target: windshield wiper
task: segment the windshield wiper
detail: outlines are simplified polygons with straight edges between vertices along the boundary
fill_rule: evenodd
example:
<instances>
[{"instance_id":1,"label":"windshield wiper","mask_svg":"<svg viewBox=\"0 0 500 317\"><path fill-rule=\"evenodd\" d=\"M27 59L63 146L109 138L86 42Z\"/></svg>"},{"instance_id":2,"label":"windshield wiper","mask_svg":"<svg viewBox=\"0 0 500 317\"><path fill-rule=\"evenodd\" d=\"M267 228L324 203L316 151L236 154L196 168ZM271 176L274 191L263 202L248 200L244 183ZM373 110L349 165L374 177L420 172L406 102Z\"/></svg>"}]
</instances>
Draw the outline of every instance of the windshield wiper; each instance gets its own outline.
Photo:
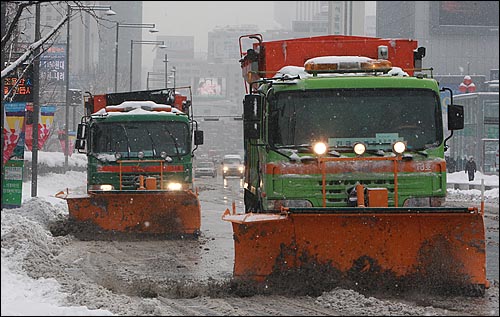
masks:
<instances>
[{"instance_id":1,"label":"windshield wiper","mask_svg":"<svg viewBox=\"0 0 500 317\"><path fill-rule=\"evenodd\" d=\"M131 149L128 135L127 131L122 123L120 126L123 130L126 137L127 144L128 158L130 158L131 154Z\"/></svg>"},{"instance_id":2,"label":"windshield wiper","mask_svg":"<svg viewBox=\"0 0 500 317\"><path fill-rule=\"evenodd\" d=\"M151 142L152 148L153 157L156 157L157 155L156 147L152 136L148 128L146 127L145 127Z\"/></svg>"},{"instance_id":3,"label":"windshield wiper","mask_svg":"<svg viewBox=\"0 0 500 317\"><path fill-rule=\"evenodd\" d=\"M164 128L171 138L173 140L175 147L178 159L180 160L181 158L179 150L179 147L177 142L175 138L168 128L165 125Z\"/></svg>"},{"instance_id":4,"label":"windshield wiper","mask_svg":"<svg viewBox=\"0 0 500 317\"><path fill-rule=\"evenodd\" d=\"M427 150L419 150L415 152L419 154L420 154L426 157L428 157L429 153L428 155Z\"/></svg>"},{"instance_id":5,"label":"windshield wiper","mask_svg":"<svg viewBox=\"0 0 500 317\"><path fill-rule=\"evenodd\" d=\"M298 150L299 153L303 153L312 152L312 148L311 145L307 144L301 144L299 145L280 145L275 147L275 148L280 149L289 149Z\"/></svg>"},{"instance_id":6,"label":"windshield wiper","mask_svg":"<svg viewBox=\"0 0 500 317\"><path fill-rule=\"evenodd\" d=\"M269 144L268 148L273 151L287 158L287 159L292 160L292 158L286 154L281 151L280 149L270 145Z\"/></svg>"}]
</instances>

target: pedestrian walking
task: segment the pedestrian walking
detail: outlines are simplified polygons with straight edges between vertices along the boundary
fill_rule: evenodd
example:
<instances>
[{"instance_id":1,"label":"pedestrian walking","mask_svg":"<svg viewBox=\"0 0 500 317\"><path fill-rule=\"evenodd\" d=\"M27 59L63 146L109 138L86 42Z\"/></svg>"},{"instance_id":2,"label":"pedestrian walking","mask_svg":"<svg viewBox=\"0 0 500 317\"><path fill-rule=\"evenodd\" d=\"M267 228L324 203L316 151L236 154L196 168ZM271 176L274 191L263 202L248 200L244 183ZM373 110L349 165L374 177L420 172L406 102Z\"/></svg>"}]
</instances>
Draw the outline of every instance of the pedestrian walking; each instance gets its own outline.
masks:
<instances>
[{"instance_id":1,"label":"pedestrian walking","mask_svg":"<svg viewBox=\"0 0 500 317\"><path fill-rule=\"evenodd\" d=\"M475 172L477 171L476 164L473 157L471 156L469 160L466 164L465 167L465 173L469 173L468 174L469 181L473 181L475 176Z\"/></svg>"}]
</instances>

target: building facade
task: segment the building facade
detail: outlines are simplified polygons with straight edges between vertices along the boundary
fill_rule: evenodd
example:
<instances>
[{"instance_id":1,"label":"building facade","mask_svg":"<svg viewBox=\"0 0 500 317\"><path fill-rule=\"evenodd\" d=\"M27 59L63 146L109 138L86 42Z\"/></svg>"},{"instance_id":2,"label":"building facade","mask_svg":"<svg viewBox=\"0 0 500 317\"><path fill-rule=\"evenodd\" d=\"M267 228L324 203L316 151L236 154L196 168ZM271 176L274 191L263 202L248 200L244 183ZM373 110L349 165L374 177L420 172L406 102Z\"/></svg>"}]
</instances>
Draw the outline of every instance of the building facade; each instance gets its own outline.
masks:
<instances>
[{"instance_id":1,"label":"building facade","mask_svg":"<svg viewBox=\"0 0 500 317\"><path fill-rule=\"evenodd\" d=\"M450 88L454 95L453 103L464 106L465 125L463 130L456 131L448 142L449 148L446 154L452 171L463 170L467 158L474 157L480 171L487 174L495 173L495 153L498 153L499 121L498 71L499 65L499 1L403 1L399 2L385 1L377 1L376 12L376 33L378 37L395 38L411 38L417 40L420 46L426 47L426 55L423 60L423 68L433 68L433 75L442 87ZM447 105L451 101L448 95L444 95L442 109L446 113Z\"/></svg>"},{"instance_id":2,"label":"building facade","mask_svg":"<svg viewBox=\"0 0 500 317\"><path fill-rule=\"evenodd\" d=\"M377 1L376 8L376 36L386 38L411 38L417 40L420 46L426 47L426 55L423 60L423 67L432 67L435 75L488 75L491 69L499 69L499 1L493 1Z\"/></svg>"}]
</instances>

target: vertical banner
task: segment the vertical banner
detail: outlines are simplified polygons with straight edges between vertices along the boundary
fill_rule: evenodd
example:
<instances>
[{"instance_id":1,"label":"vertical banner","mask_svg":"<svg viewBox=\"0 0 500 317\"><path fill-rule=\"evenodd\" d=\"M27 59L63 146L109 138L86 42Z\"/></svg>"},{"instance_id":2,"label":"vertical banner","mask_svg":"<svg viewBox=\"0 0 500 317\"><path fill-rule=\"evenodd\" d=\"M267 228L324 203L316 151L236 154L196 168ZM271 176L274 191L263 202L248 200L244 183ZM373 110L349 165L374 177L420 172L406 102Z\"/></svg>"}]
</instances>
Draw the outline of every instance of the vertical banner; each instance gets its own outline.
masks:
<instances>
[{"instance_id":1,"label":"vertical banner","mask_svg":"<svg viewBox=\"0 0 500 317\"><path fill-rule=\"evenodd\" d=\"M4 116L5 120L4 125L3 163L2 167L4 170L2 182L2 208L13 208L20 207L22 202L22 190L24 159L25 134L24 130L26 102L17 102L13 103L4 103Z\"/></svg>"},{"instance_id":2,"label":"vertical banner","mask_svg":"<svg viewBox=\"0 0 500 317\"><path fill-rule=\"evenodd\" d=\"M66 156L66 154L71 157L72 154L74 150L74 146L76 139L76 131L68 131L68 136L69 152L66 152L65 144L65 131L63 130L59 130L58 133L58 137L61 147L62 151Z\"/></svg>"},{"instance_id":3,"label":"vertical banner","mask_svg":"<svg viewBox=\"0 0 500 317\"><path fill-rule=\"evenodd\" d=\"M53 83L55 84L64 82L65 66L65 54L66 44L54 44L46 50L40 57L40 80L49 83Z\"/></svg>"},{"instance_id":4,"label":"vertical banner","mask_svg":"<svg viewBox=\"0 0 500 317\"><path fill-rule=\"evenodd\" d=\"M20 207L22 202L22 189L24 162L25 134L25 119L26 105L33 102L33 69L32 65L20 65L8 76L4 78L4 95L9 102L4 102L4 128L2 132L4 137L3 148L3 155L2 204L2 208L11 208Z\"/></svg>"},{"instance_id":5,"label":"vertical banner","mask_svg":"<svg viewBox=\"0 0 500 317\"><path fill-rule=\"evenodd\" d=\"M52 126L56 109L56 106L41 106L40 109L38 131L38 148L39 150L43 148L43 146L49 137L50 130ZM33 116L33 107L30 103L26 107L25 139L27 149L32 151L33 121L32 114Z\"/></svg>"},{"instance_id":6,"label":"vertical banner","mask_svg":"<svg viewBox=\"0 0 500 317\"><path fill-rule=\"evenodd\" d=\"M11 103L4 103L4 114L5 121L3 131L4 140L3 145L3 165L13 156L23 159L24 157L24 153L15 153L16 148L18 143L22 143L23 148L24 146L24 132L25 114L26 102L15 102Z\"/></svg>"},{"instance_id":7,"label":"vertical banner","mask_svg":"<svg viewBox=\"0 0 500 317\"><path fill-rule=\"evenodd\" d=\"M10 159L7 163L3 165L4 171L4 178L2 181L2 208L17 208L21 206L22 202L22 190L23 176L24 160L16 160Z\"/></svg>"}]
</instances>

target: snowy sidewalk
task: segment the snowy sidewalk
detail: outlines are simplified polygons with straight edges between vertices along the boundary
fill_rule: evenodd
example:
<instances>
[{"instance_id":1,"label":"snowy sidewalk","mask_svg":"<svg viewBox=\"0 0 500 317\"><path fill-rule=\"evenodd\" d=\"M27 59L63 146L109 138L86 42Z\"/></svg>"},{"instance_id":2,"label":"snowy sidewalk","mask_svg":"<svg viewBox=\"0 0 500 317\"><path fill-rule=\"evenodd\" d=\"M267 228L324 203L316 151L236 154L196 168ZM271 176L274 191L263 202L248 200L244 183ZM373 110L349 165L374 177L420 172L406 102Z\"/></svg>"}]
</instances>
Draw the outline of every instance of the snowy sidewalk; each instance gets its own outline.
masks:
<instances>
[{"instance_id":1,"label":"snowy sidewalk","mask_svg":"<svg viewBox=\"0 0 500 317\"><path fill-rule=\"evenodd\" d=\"M481 190L482 182L484 180L484 189L488 190L496 188L499 188L499 175L485 175L480 172L476 172L475 177L473 181L468 181L468 175L463 171L460 172L450 173L447 174L447 189L456 189L465 190L474 189Z\"/></svg>"}]
</instances>

